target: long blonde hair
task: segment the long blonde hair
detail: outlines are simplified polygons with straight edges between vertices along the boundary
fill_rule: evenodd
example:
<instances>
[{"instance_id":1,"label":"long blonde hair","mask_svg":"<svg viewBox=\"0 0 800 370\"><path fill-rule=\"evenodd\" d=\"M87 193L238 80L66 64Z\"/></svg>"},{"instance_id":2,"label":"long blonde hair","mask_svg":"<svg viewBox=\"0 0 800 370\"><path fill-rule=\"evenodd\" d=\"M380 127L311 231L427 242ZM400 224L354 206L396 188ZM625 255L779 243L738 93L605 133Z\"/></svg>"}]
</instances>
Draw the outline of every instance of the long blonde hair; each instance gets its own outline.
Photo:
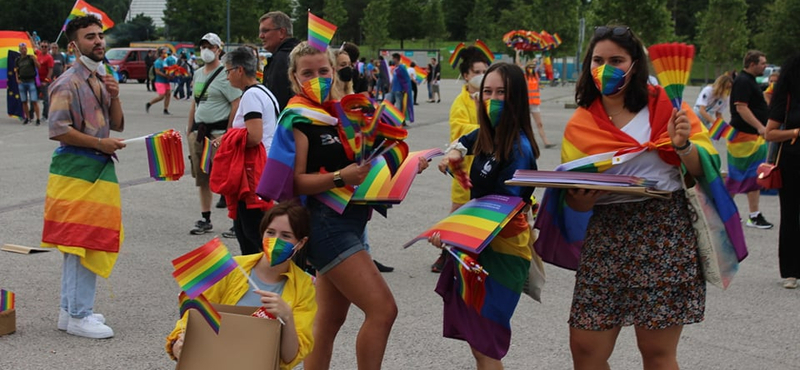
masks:
<instances>
[{"instance_id":1,"label":"long blonde hair","mask_svg":"<svg viewBox=\"0 0 800 370\"><path fill-rule=\"evenodd\" d=\"M295 76L299 59L306 56L311 56L321 54L325 54L332 70L332 81L331 98L335 100L340 99L342 95L340 90L336 88L338 79L335 67L336 63L333 54L329 51L323 52L310 45L307 41L302 41L290 52L288 75L292 90L296 94L301 94L302 90Z\"/></svg>"},{"instance_id":2,"label":"long blonde hair","mask_svg":"<svg viewBox=\"0 0 800 370\"><path fill-rule=\"evenodd\" d=\"M727 74L723 74L718 77L715 81L712 86L712 93L714 97L721 98L726 98L730 95L733 83L733 79Z\"/></svg>"}]
</instances>

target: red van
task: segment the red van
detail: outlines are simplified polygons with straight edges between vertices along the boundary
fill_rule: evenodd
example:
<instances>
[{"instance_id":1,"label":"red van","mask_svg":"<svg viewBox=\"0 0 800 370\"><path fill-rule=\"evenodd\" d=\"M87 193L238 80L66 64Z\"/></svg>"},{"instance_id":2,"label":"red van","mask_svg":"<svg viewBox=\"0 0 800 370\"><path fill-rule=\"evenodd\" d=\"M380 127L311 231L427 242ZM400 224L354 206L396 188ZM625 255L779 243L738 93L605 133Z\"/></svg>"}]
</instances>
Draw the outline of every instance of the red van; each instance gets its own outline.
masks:
<instances>
[{"instance_id":1,"label":"red van","mask_svg":"<svg viewBox=\"0 0 800 370\"><path fill-rule=\"evenodd\" d=\"M148 52L156 49L146 48L112 48L107 51L105 55L109 62L109 65L116 70L119 75L120 82L125 82L129 79L134 79L141 83L145 81L147 77L147 72L145 62L145 58Z\"/></svg>"}]
</instances>

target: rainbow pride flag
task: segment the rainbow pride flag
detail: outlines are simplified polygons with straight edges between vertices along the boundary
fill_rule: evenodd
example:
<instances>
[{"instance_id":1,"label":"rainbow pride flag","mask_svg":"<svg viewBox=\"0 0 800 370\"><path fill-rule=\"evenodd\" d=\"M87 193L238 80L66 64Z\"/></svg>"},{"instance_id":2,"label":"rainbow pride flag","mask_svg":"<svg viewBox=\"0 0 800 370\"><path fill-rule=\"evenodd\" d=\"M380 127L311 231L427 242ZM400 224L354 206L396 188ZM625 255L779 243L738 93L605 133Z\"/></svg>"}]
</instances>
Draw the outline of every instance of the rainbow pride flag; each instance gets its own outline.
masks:
<instances>
[{"instance_id":1,"label":"rainbow pride flag","mask_svg":"<svg viewBox=\"0 0 800 370\"><path fill-rule=\"evenodd\" d=\"M204 173L210 174L212 160L213 158L213 147L209 138L205 136L204 141L203 152L201 158L201 168Z\"/></svg>"},{"instance_id":2,"label":"rainbow pride flag","mask_svg":"<svg viewBox=\"0 0 800 370\"><path fill-rule=\"evenodd\" d=\"M464 43L460 42L454 49L451 53L450 57L448 61L448 65L449 63L453 69L457 68L461 54L466 47Z\"/></svg>"},{"instance_id":3,"label":"rainbow pride flag","mask_svg":"<svg viewBox=\"0 0 800 370\"><path fill-rule=\"evenodd\" d=\"M729 141L733 140L735 138L739 131L734 128L729 124L722 119L718 117L709 129L709 134L712 140L718 141L724 138Z\"/></svg>"},{"instance_id":4,"label":"rainbow pride flag","mask_svg":"<svg viewBox=\"0 0 800 370\"><path fill-rule=\"evenodd\" d=\"M562 151L562 164L555 170L589 172L605 172L647 150L656 150L662 161L680 167L680 160L671 145L666 126L673 109L672 101L660 86L650 86L648 107L650 112L651 132L650 142L642 144L625 134L610 121L598 98L589 108L578 108L565 129ZM592 212L575 212L566 205L563 189L547 188L544 194L535 226L540 232L535 244L536 251L544 261L571 270L577 269L584 237ZM725 227L725 233L722 237L723 242L717 247L735 255L734 261L741 261L748 255L738 211L724 184L720 171L720 159L710 140L706 130L692 110L684 102L683 109L687 111L692 126L690 139L699 154L704 176L696 179L716 211ZM736 268L730 266L720 270L735 273Z\"/></svg>"},{"instance_id":5,"label":"rainbow pride flag","mask_svg":"<svg viewBox=\"0 0 800 370\"><path fill-rule=\"evenodd\" d=\"M491 64L495 59L494 55L486 44L481 40L476 40L475 44L474 46L483 53L490 63Z\"/></svg>"},{"instance_id":6,"label":"rainbow pride flag","mask_svg":"<svg viewBox=\"0 0 800 370\"><path fill-rule=\"evenodd\" d=\"M282 239L274 237L268 237L263 239L263 247L266 258L272 267L283 262L290 258L294 251L294 245Z\"/></svg>"},{"instance_id":7,"label":"rainbow pride flag","mask_svg":"<svg viewBox=\"0 0 800 370\"><path fill-rule=\"evenodd\" d=\"M147 136L145 140L147 150L150 173L150 177L158 181L176 181L182 177L185 171L185 165L183 157L182 144L182 138L179 132L172 129L170 129Z\"/></svg>"},{"instance_id":8,"label":"rainbow pride flag","mask_svg":"<svg viewBox=\"0 0 800 370\"><path fill-rule=\"evenodd\" d=\"M179 301L180 315L182 318L189 309L194 309L199 312L215 333L219 334L219 331L222 319L220 314L206 298L203 294L198 295L196 298L192 299L186 293L182 291L179 296Z\"/></svg>"},{"instance_id":9,"label":"rainbow pride flag","mask_svg":"<svg viewBox=\"0 0 800 370\"><path fill-rule=\"evenodd\" d=\"M757 184L756 180L758 176L757 169L760 164L766 161L768 150L768 145L762 136L755 134L740 132L733 138L728 140L727 150L728 175L725 181L727 189L730 194L740 194L760 190L761 186Z\"/></svg>"},{"instance_id":10,"label":"rainbow pride flag","mask_svg":"<svg viewBox=\"0 0 800 370\"><path fill-rule=\"evenodd\" d=\"M11 74L14 68L8 68L9 60L9 52L13 52L15 54L14 59L18 56L19 44L23 43L27 46L29 53L33 53L34 48L29 36L26 32L18 31L0 31L0 89L6 89L10 80L14 80L15 81Z\"/></svg>"},{"instance_id":11,"label":"rainbow pride flag","mask_svg":"<svg viewBox=\"0 0 800 370\"><path fill-rule=\"evenodd\" d=\"M44 221L41 246L55 248L65 253L70 253L82 256L82 264L91 271L103 277L109 276L116 260L123 238L121 203L120 190L112 157L88 148L69 146L61 146L56 149L52 157L44 207Z\"/></svg>"},{"instance_id":12,"label":"rainbow pride flag","mask_svg":"<svg viewBox=\"0 0 800 370\"><path fill-rule=\"evenodd\" d=\"M385 100L380 103L383 108L381 118L391 125L397 127L402 127L402 124L405 119L405 115L396 107L391 103Z\"/></svg>"},{"instance_id":13,"label":"rainbow pride flag","mask_svg":"<svg viewBox=\"0 0 800 370\"><path fill-rule=\"evenodd\" d=\"M172 263L175 270L172 275L190 299L194 299L224 277L238 266L225 245L221 242L219 238L215 238L202 246L173 260Z\"/></svg>"},{"instance_id":14,"label":"rainbow pride flag","mask_svg":"<svg viewBox=\"0 0 800 370\"><path fill-rule=\"evenodd\" d=\"M418 84L424 82L427 77L428 73L426 69L419 66L420 65L411 66L412 60L404 55L400 55L400 63L404 65L408 68L414 68L416 78L415 79Z\"/></svg>"},{"instance_id":15,"label":"rainbow pride flag","mask_svg":"<svg viewBox=\"0 0 800 370\"><path fill-rule=\"evenodd\" d=\"M0 289L0 312L5 312L3 311L11 310L15 308L15 293L4 289Z\"/></svg>"},{"instance_id":16,"label":"rainbow pride flag","mask_svg":"<svg viewBox=\"0 0 800 370\"><path fill-rule=\"evenodd\" d=\"M115 24L104 12L82 0L76 0L76 1L62 27L62 32L66 30L67 24L73 19L80 16L93 15L99 19L103 25L102 29L104 32L114 26Z\"/></svg>"},{"instance_id":17,"label":"rainbow pride flag","mask_svg":"<svg viewBox=\"0 0 800 370\"><path fill-rule=\"evenodd\" d=\"M443 243L454 246L460 249L476 253L480 253L525 204L522 198L502 195L488 195L480 198L473 199L439 222L404 245L404 249L420 240L426 240L435 233L439 233Z\"/></svg>"},{"instance_id":18,"label":"rainbow pride flag","mask_svg":"<svg viewBox=\"0 0 800 370\"><path fill-rule=\"evenodd\" d=\"M695 51L694 46L681 43L665 43L650 46L648 50L650 58L660 84L666 92L674 107L678 108L682 105L684 89L689 79Z\"/></svg>"},{"instance_id":19,"label":"rainbow pride flag","mask_svg":"<svg viewBox=\"0 0 800 370\"><path fill-rule=\"evenodd\" d=\"M309 10L308 15L308 43L320 51L325 52L337 28L336 26L313 14Z\"/></svg>"},{"instance_id":20,"label":"rainbow pride flag","mask_svg":"<svg viewBox=\"0 0 800 370\"><path fill-rule=\"evenodd\" d=\"M398 204L405 198L418 171L419 158L424 158L428 160L444 154L442 150L438 148L431 149L409 153L407 158L404 159L394 175L392 175L391 167L387 163L386 157L382 156L373 159L372 163L372 167L365 179L355 190L350 201L359 204Z\"/></svg>"}]
</instances>

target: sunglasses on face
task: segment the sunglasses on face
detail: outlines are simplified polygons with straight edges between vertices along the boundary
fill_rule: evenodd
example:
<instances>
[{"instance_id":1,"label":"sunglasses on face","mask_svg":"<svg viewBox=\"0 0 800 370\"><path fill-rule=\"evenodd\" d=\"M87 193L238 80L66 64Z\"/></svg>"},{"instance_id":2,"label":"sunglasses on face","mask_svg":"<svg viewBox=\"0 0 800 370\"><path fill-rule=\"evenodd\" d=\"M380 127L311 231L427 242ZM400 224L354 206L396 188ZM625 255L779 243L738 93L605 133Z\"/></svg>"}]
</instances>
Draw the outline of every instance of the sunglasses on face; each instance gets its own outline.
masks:
<instances>
[{"instance_id":1,"label":"sunglasses on face","mask_svg":"<svg viewBox=\"0 0 800 370\"><path fill-rule=\"evenodd\" d=\"M596 26L594 36L596 38L607 36L609 33L613 36L617 36L617 37L625 35L630 35L630 27L616 27Z\"/></svg>"}]
</instances>

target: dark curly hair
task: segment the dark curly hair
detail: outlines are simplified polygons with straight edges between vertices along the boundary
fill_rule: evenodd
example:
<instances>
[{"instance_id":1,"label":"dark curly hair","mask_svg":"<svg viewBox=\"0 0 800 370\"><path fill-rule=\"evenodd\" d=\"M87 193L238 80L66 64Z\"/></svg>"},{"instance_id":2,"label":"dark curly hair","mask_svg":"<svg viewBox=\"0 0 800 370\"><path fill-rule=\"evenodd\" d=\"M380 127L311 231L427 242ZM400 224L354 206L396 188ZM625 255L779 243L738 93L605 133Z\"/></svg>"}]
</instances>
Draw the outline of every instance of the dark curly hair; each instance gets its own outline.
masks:
<instances>
[{"instance_id":1,"label":"dark curly hair","mask_svg":"<svg viewBox=\"0 0 800 370\"><path fill-rule=\"evenodd\" d=\"M101 21L96 16L92 15L88 15L86 16L80 16L73 19L68 23L65 32L69 41L76 41L77 33L78 30L88 27L92 25L97 25L102 29L103 25Z\"/></svg>"},{"instance_id":2,"label":"dark curly hair","mask_svg":"<svg viewBox=\"0 0 800 370\"><path fill-rule=\"evenodd\" d=\"M462 50L460 57L461 61L459 65L459 71L462 77L470 72L470 70L475 63L482 62L489 66L491 63L485 55L476 46L470 46Z\"/></svg>"}]
</instances>

